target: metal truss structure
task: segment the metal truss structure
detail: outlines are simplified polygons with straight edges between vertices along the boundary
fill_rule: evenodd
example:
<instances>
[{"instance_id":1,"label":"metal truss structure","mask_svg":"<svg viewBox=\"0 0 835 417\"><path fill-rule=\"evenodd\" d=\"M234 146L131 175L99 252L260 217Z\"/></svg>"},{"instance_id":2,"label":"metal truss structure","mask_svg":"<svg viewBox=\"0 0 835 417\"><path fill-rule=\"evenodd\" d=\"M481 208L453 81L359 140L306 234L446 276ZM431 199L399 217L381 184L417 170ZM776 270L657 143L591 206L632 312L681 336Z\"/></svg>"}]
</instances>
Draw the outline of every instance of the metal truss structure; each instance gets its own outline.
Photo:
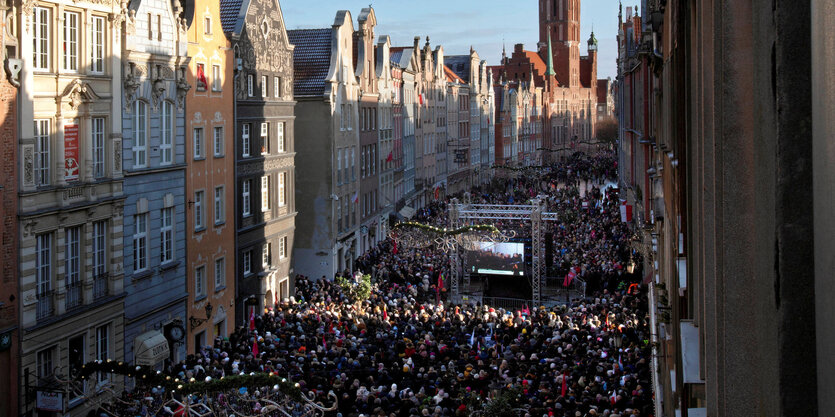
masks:
<instances>
[{"instance_id":1,"label":"metal truss structure","mask_svg":"<svg viewBox=\"0 0 835 417\"><path fill-rule=\"evenodd\" d=\"M454 228L472 224L501 220L513 220L530 221L531 232L532 278L533 302L536 306L542 303L542 283L546 274L545 268L543 232L548 222L559 220L557 213L547 211L547 197L540 195L532 200L533 204L521 205L471 204L469 194L465 194L463 203L454 198L449 205L449 214L450 226ZM459 301L459 281L462 273L461 256L456 245L451 256L451 294L454 300ZM466 283L470 274L465 274Z\"/></svg>"}]
</instances>

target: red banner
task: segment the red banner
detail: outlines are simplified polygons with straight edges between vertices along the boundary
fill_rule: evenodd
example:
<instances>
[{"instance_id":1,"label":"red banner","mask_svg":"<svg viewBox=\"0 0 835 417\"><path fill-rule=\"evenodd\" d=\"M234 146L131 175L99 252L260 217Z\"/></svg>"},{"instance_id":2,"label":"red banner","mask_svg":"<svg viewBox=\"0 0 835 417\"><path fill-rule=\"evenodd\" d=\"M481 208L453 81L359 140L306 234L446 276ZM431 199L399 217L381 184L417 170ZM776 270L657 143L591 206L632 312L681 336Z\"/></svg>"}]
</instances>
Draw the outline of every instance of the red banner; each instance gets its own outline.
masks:
<instances>
[{"instance_id":1,"label":"red banner","mask_svg":"<svg viewBox=\"0 0 835 417\"><path fill-rule=\"evenodd\" d=\"M65 181L75 181L79 179L79 167L78 128L78 124L68 124L64 126L64 147L65 169Z\"/></svg>"}]
</instances>

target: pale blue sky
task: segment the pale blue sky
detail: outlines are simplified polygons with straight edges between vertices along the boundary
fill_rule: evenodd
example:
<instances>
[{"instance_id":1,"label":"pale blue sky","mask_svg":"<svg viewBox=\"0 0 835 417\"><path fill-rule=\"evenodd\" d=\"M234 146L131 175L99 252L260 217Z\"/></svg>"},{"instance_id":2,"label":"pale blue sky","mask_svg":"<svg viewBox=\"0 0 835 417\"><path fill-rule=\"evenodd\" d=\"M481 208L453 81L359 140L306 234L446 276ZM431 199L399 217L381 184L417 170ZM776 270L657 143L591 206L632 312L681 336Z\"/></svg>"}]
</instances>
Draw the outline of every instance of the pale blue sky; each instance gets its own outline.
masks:
<instances>
[{"instance_id":1,"label":"pale blue sky","mask_svg":"<svg viewBox=\"0 0 835 417\"><path fill-rule=\"evenodd\" d=\"M538 39L538 3L533 0L522 0L510 7L514 2L494 0L378 0L371 3L375 10L378 22L376 35L390 35L395 46L410 46L415 36L421 36L421 46L425 41L425 37L429 34L432 47L442 44L446 55L468 54L471 44L482 59L486 59L489 65L498 65L501 55L503 37L509 55L515 43L523 43L526 50L535 50ZM615 77L617 50L616 44L618 0L581 0L581 54L586 55L586 43L593 26L599 45L598 78ZM356 17L362 8L369 6L369 0L279 0L289 29L330 27L338 9L350 9L356 26Z\"/></svg>"}]
</instances>

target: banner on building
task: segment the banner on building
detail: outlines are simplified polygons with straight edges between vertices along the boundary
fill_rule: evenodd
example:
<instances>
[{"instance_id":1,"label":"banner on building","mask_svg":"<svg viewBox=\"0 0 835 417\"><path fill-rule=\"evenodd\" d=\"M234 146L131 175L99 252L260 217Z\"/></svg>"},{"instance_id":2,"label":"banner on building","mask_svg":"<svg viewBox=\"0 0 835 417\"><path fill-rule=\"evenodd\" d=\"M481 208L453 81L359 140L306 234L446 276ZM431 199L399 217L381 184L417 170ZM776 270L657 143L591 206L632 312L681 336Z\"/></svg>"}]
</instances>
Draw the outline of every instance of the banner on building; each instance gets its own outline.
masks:
<instances>
[{"instance_id":1,"label":"banner on building","mask_svg":"<svg viewBox=\"0 0 835 417\"><path fill-rule=\"evenodd\" d=\"M79 158L78 135L78 124L66 124L64 127L64 146L65 168L65 181L75 181L79 179Z\"/></svg>"},{"instance_id":2,"label":"banner on building","mask_svg":"<svg viewBox=\"0 0 835 417\"><path fill-rule=\"evenodd\" d=\"M632 220L632 205L627 205L625 201L621 204L620 208L621 220L623 222L631 222Z\"/></svg>"}]
</instances>

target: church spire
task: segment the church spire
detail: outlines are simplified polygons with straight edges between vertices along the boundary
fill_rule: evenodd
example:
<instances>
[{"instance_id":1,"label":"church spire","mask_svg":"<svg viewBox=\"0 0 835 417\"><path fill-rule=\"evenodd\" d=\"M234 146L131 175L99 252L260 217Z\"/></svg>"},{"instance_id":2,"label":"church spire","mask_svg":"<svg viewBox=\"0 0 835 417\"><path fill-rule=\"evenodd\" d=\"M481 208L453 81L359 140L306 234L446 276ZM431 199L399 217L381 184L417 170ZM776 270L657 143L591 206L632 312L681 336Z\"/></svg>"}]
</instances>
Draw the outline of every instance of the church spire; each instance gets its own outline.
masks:
<instances>
[{"instance_id":1,"label":"church spire","mask_svg":"<svg viewBox=\"0 0 835 417\"><path fill-rule=\"evenodd\" d=\"M549 30L548 37L548 50L547 71L547 75L550 76L554 76L555 74L553 60L553 53L551 41L551 35Z\"/></svg>"}]
</instances>

